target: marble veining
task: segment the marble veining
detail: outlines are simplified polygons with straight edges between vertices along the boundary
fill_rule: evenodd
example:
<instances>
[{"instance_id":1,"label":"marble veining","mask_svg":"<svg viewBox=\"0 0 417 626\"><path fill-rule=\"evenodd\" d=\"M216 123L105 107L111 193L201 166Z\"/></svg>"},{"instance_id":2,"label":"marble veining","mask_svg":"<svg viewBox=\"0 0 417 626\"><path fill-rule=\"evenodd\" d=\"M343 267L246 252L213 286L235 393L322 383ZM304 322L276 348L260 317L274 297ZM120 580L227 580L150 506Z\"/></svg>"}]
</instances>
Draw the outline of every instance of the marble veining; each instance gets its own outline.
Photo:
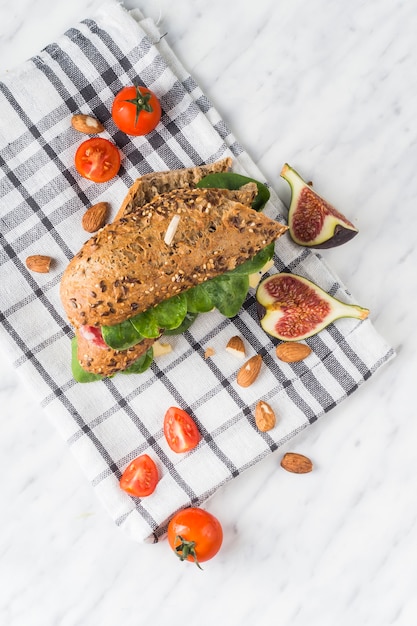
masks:
<instances>
[{"instance_id":1,"label":"marble veining","mask_svg":"<svg viewBox=\"0 0 417 626\"><path fill-rule=\"evenodd\" d=\"M397 351L397 356L354 395L284 447L218 491L206 505L223 523L225 538L221 553L200 572L190 564L179 563L164 541L156 545L133 545L108 517L67 448L10 365L7 353L0 363L0 500L0 624L7 626L132 626L148 624L179 626L186 622L206 626L221 621L229 626L389 626L413 626L417 613L417 509L415 387L417 344L415 324L417 250L415 242L417 183L416 168L417 52L417 14L413 4L395 0L354 0L350 3L260 0L256 2L125 0L126 8L138 8L157 21L162 32L284 201L289 192L278 172L286 161L311 178L318 190L359 226L360 234L345 246L323 252L323 257L347 284L357 300L370 308L374 326ZM0 71L6 71L25 60L100 5L99 0L58 3L48 0L0 2ZM314 460L315 470L305 477L288 474L279 467L280 456L287 450L302 452Z\"/></svg>"}]
</instances>

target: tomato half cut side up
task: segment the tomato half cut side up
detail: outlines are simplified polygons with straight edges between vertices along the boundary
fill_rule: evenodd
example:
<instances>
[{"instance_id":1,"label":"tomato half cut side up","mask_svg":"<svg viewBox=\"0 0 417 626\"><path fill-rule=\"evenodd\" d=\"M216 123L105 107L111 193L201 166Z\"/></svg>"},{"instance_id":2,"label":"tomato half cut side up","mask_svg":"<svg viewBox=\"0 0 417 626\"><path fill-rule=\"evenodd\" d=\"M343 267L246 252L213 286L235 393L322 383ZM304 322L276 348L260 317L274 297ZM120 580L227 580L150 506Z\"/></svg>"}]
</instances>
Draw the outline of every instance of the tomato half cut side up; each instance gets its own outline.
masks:
<instances>
[{"instance_id":1,"label":"tomato half cut side up","mask_svg":"<svg viewBox=\"0 0 417 626\"><path fill-rule=\"evenodd\" d=\"M122 475L120 481L120 486L122 490L135 497L145 497L150 495L154 492L159 479L158 470L156 464L149 455L143 454L132 461L125 470Z\"/></svg>"},{"instance_id":2,"label":"tomato half cut side up","mask_svg":"<svg viewBox=\"0 0 417 626\"><path fill-rule=\"evenodd\" d=\"M93 137L81 143L76 152L75 157L75 166L77 171L81 176L94 182L100 183L109 181L117 174L120 168L121 160L119 151L115 144L104 138L98 137Z\"/></svg>"},{"instance_id":3,"label":"tomato half cut side up","mask_svg":"<svg viewBox=\"0 0 417 626\"><path fill-rule=\"evenodd\" d=\"M174 452L181 453L191 450L197 446L201 439L201 435L192 417L185 411L176 407L170 407L165 414L164 423L164 435L169 446Z\"/></svg>"}]
</instances>

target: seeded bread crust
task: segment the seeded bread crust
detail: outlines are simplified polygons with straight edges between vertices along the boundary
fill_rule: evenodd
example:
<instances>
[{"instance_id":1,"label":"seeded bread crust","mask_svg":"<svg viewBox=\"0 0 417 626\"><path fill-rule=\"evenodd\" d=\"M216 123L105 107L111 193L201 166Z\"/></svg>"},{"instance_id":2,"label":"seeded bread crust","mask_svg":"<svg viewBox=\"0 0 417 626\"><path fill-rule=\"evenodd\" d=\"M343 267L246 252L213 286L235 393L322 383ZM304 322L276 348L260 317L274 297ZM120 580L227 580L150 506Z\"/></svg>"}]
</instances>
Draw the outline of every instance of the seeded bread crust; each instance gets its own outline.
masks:
<instances>
[{"instance_id":1,"label":"seeded bread crust","mask_svg":"<svg viewBox=\"0 0 417 626\"><path fill-rule=\"evenodd\" d=\"M76 331L78 348L77 357L80 364L83 369L88 372L108 377L118 372L126 369L151 348L155 340L153 339L144 339L138 344L126 350L118 351L111 348L102 348L85 339L81 332Z\"/></svg>"},{"instance_id":2,"label":"seeded bread crust","mask_svg":"<svg viewBox=\"0 0 417 626\"><path fill-rule=\"evenodd\" d=\"M164 300L235 267L250 258L286 231L287 227L239 202L230 199L227 191L218 189L173 190L157 197L153 201L113 223L107 225L87 241L65 270L61 283L61 298L70 323L77 328L85 323L93 326L114 325L154 306ZM171 246L163 241L173 215L181 217Z\"/></svg>"},{"instance_id":3,"label":"seeded bread crust","mask_svg":"<svg viewBox=\"0 0 417 626\"><path fill-rule=\"evenodd\" d=\"M156 196L166 193L175 189L186 188L195 188L198 182L207 175L213 173L230 171L232 164L232 159L228 157L213 163L195 167L161 172L153 172L142 176L136 180L129 190L115 218L116 219L126 216L137 208L149 202Z\"/></svg>"}]
</instances>

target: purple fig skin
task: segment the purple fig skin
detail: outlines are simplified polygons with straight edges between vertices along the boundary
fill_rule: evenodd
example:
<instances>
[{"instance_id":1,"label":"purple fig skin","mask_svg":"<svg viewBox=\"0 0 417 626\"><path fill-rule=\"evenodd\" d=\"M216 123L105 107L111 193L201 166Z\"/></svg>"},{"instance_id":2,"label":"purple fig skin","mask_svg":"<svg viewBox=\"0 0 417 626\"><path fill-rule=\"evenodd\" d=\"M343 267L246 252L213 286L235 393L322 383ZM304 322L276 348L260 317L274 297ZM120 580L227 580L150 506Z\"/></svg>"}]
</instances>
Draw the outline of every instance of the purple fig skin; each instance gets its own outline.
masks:
<instances>
[{"instance_id":1,"label":"purple fig skin","mask_svg":"<svg viewBox=\"0 0 417 626\"><path fill-rule=\"evenodd\" d=\"M260 321L264 318L267 312L267 309L261 304L257 301L256 306L257 314Z\"/></svg>"},{"instance_id":2,"label":"purple fig skin","mask_svg":"<svg viewBox=\"0 0 417 626\"><path fill-rule=\"evenodd\" d=\"M302 246L321 249L331 248L342 245L350 240L358 233L358 229L341 213L315 191L310 183L306 183L296 171L287 164L282 167L281 175L289 184L291 188L291 199L288 216L289 233L294 242Z\"/></svg>"},{"instance_id":3,"label":"purple fig skin","mask_svg":"<svg viewBox=\"0 0 417 626\"><path fill-rule=\"evenodd\" d=\"M333 236L329 239L319 244L312 245L308 246L315 249L327 249L339 246L349 241L358 234L358 231L346 228L338 223L335 228Z\"/></svg>"}]
</instances>

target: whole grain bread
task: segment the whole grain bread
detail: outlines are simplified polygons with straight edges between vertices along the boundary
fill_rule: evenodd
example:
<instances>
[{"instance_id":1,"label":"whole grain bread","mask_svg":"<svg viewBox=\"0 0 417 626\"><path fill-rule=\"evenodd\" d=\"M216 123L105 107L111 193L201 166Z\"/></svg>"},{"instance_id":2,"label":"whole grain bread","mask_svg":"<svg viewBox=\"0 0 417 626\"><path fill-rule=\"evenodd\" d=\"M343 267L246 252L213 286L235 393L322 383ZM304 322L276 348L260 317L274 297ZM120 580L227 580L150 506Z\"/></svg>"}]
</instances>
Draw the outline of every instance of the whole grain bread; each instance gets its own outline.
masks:
<instances>
[{"instance_id":1,"label":"whole grain bread","mask_svg":"<svg viewBox=\"0 0 417 626\"><path fill-rule=\"evenodd\" d=\"M231 169L232 158L226 158L214 163L196 167L164 172L153 172L138 178L131 187L118 212L115 219L122 217L145 204L157 194L177 188L194 188L203 177L211 173L227 171ZM116 351L110 348L104 349L87 340L77 327L75 333L77 340L77 358L83 368L89 372L109 376L128 367L153 345L154 340L150 339L143 341L127 350ZM251 183L241 188L235 196L239 201L248 204L252 202L257 192L257 188Z\"/></svg>"},{"instance_id":2,"label":"whole grain bread","mask_svg":"<svg viewBox=\"0 0 417 626\"><path fill-rule=\"evenodd\" d=\"M81 332L77 329L76 333L77 339L77 357L81 366L85 371L107 377L126 369L136 361L141 356L146 353L155 341L154 339L144 339L139 343L125 350L118 351L109 347L105 348L98 346L92 342L87 340Z\"/></svg>"},{"instance_id":3,"label":"whole grain bread","mask_svg":"<svg viewBox=\"0 0 417 626\"><path fill-rule=\"evenodd\" d=\"M230 193L220 189L182 189L156 196L153 201L106 226L87 241L65 270L61 283L61 298L70 323L76 327L86 324L96 326L116 324L154 306L164 300L235 267L250 258L286 231L287 227L235 200L230 199ZM170 245L164 242L168 227L176 214L180 217L175 235Z\"/></svg>"},{"instance_id":4,"label":"whole grain bread","mask_svg":"<svg viewBox=\"0 0 417 626\"><path fill-rule=\"evenodd\" d=\"M130 188L122 204L115 217L115 219L126 216L137 208L149 202L156 196L176 189L195 188L198 182L207 175L213 173L230 171L232 164L232 159L228 157L212 163L190 168L186 168L161 172L152 172L144 175L137 179Z\"/></svg>"}]
</instances>

